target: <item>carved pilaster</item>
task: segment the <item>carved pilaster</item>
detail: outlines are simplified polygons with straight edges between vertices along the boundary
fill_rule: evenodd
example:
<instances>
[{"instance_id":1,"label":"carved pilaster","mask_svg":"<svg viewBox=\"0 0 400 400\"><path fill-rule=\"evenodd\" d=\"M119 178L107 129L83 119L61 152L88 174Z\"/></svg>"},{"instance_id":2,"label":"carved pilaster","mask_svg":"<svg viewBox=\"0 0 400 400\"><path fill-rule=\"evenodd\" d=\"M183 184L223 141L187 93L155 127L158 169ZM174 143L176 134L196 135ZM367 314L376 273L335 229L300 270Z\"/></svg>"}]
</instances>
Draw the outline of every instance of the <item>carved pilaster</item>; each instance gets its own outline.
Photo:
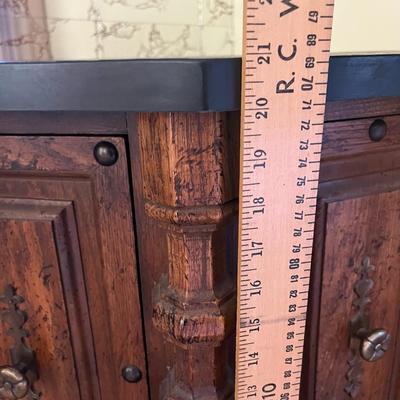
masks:
<instances>
[{"instance_id":1,"label":"carved pilaster","mask_svg":"<svg viewBox=\"0 0 400 400\"><path fill-rule=\"evenodd\" d=\"M154 113L139 115L139 132L145 213L159 223L160 235L166 235L167 252L166 273L154 287L153 298L153 322L156 327L173 346L173 354L169 363L171 368L162 385L161 395L163 399L176 400L196 399L200 400L225 399L232 395L233 387L232 371L228 369L228 337L232 334L235 324L235 285L236 249L232 244L236 238L237 190L237 133L231 135L226 114L216 113Z\"/></svg>"}]
</instances>

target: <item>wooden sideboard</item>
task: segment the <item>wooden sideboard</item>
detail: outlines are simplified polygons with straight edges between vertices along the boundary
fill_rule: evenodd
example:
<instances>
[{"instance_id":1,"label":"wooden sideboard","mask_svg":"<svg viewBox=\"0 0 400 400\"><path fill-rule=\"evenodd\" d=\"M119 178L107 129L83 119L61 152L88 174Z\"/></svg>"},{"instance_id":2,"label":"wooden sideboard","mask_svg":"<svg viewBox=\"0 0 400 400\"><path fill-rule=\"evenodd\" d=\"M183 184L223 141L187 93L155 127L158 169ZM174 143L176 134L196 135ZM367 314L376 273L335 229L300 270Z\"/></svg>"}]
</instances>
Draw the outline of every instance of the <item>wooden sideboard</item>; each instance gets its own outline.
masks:
<instances>
[{"instance_id":1,"label":"wooden sideboard","mask_svg":"<svg viewBox=\"0 0 400 400\"><path fill-rule=\"evenodd\" d=\"M83 89L80 98L73 99L70 84L64 84L67 94L62 102L53 91L36 103L33 94L44 95L36 80L28 92L0 94L0 317L0 399L6 389L4 381L12 382L14 390L24 393L24 378L33 382L33 390L45 400L117 400L134 399L193 400L232 399L234 387L239 130L238 91L240 64L237 60L214 61L205 66L196 61L178 67L194 97L182 86L163 88L169 95L158 101L149 86L136 88L143 91L143 106L137 92L134 106L122 107L123 98L98 100L95 87ZM311 285L303 287L311 293L302 381L302 400L397 400L400 396L400 99L383 85L370 90L374 96L366 98L359 81L351 94L337 88L344 84L337 69L331 75L337 81L329 83L335 93L327 104ZM381 356L360 351L360 346L368 340L380 340L383 358L369 363L364 358ZM20 65L13 72L21 77ZM130 90L121 97L135 96ZM354 68L353 59L346 64ZM215 85L223 92L219 97Z\"/></svg>"}]
</instances>

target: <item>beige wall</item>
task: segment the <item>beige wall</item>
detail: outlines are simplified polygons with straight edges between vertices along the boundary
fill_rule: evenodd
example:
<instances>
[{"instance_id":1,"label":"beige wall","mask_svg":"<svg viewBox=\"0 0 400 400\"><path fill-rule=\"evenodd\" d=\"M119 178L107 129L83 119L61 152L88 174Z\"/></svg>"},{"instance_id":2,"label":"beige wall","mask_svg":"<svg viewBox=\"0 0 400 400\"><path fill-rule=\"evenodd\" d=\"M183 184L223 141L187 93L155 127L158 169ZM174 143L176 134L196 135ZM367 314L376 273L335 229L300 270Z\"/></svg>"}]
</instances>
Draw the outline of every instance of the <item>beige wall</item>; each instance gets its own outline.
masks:
<instances>
[{"instance_id":1,"label":"beige wall","mask_svg":"<svg viewBox=\"0 0 400 400\"><path fill-rule=\"evenodd\" d=\"M400 0L336 0L333 35L332 42L332 52L336 54L353 54L384 53L400 53Z\"/></svg>"},{"instance_id":2,"label":"beige wall","mask_svg":"<svg viewBox=\"0 0 400 400\"><path fill-rule=\"evenodd\" d=\"M400 53L400 0L335 0L335 6L334 23L331 49L333 54L361 54L384 53ZM240 55L241 49L240 29L242 14L241 7L243 0L235 0L235 28L236 32L235 41L235 52Z\"/></svg>"},{"instance_id":3,"label":"beige wall","mask_svg":"<svg viewBox=\"0 0 400 400\"><path fill-rule=\"evenodd\" d=\"M16 0L12 2L6 2L0 10L0 60L47 60L138 58L240 56L242 45L242 12L243 0L25 0ZM336 0L332 48L333 54L400 53L400 0Z\"/></svg>"}]
</instances>

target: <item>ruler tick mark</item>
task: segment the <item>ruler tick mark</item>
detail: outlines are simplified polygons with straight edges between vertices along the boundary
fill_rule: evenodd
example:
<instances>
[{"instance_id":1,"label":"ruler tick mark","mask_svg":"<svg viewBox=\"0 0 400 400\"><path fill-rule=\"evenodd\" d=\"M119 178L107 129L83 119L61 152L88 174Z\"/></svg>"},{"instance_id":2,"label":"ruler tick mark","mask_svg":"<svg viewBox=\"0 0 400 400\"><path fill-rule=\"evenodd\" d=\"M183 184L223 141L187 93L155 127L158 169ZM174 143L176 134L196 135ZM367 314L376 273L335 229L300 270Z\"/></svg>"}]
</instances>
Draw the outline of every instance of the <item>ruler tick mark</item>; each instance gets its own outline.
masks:
<instances>
[{"instance_id":1,"label":"ruler tick mark","mask_svg":"<svg viewBox=\"0 0 400 400\"><path fill-rule=\"evenodd\" d=\"M247 388L254 385L258 388L264 385L265 370L280 391L286 382L290 382L287 398L299 400L299 386L301 374L306 315L309 291L320 163L329 60L328 56L331 32L333 0L326 3L313 0L303 0L300 8L315 10L320 18L313 25L313 33L316 37L315 46L308 46L306 41L298 40L296 54L280 63L278 68L269 68L268 64L276 63L288 56L272 50L281 45L283 49L291 49L293 45L292 37L303 38L310 34L310 23L298 12L289 12L281 17L281 1L272 1L269 6L261 7L258 0L246 0L244 13L246 17L244 33L241 140L241 163L239 237L239 272L237 351L239 355L236 366L236 399L249 400ZM288 367L285 363L287 345L293 345L292 378L285 379L283 373ZM297 313L294 318L287 308L287 296L289 290L297 290L299 296L292 302L296 305ZM303 77L303 91L291 91L293 83L281 80L292 76ZM297 260L298 273L295 282L288 282L288 273L295 274L287 270L288 260ZM293 319L294 337L282 342L280 332L286 340L287 322ZM284 161L291 165L304 164L300 178L297 171L285 167ZM296 229L300 236L294 236L292 223L295 212L303 218L296 220ZM303 131L300 146L307 147L299 150L299 136L292 134L308 126L307 132ZM304 63L305 57L314 57L312 71ZM250 329L256 329L259 333L255 336ZM293 255L292 250L299 250L299 254ZM293 204L293 199L299 199L298 204ZM269 284L273 275L274 285ZM260 396L258 389L253 396ZM267 305L276 304L276 308Z\"/></svg>"}]
</instances>

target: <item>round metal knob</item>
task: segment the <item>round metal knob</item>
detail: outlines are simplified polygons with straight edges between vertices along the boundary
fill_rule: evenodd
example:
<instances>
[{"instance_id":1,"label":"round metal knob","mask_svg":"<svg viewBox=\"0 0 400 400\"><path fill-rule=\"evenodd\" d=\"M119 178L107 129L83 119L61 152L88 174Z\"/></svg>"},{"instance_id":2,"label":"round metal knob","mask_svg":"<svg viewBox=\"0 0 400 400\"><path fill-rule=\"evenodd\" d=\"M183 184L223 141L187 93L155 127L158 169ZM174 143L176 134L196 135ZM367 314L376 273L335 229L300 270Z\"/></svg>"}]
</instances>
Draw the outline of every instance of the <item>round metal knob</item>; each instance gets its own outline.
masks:
<instances>
[{"instance_id":1,"label":"round metal knob","mask_svg":"<svg viewBox=\"0 0 400 400\"><path fill-rule=\"evenodd\" d=\"M369 129L369 136L372 141L378 142L382 140L386 135L387 131L387 125L385 121L381 119L376 119L371 125Z\"/></svg>"},{"instance_id":2,"label":"round metal knob","mask_svg":"<svg viewBox=\"0 0 400 400\"><path fill-rule=\"evenodd\" d=\"M379 360L384 356L390 345L391 337L389 333L383 329L378 329L368 334L361 342L361 347L360 351L363 359L369 362L373 362Z\"/></svg>"},{"instance_id":3,"label":"round metal knob","mask_svg":"<svg viewBox=\"0 0 400 400\"><path fill-rule=\"evenodd\" d=\"M100 141L102 142L97 143L94 149L94 157L98 163L104 166L110 166L114 165L117 161L119 156L118 151L114 144L110 142L104 141Z\"/></svg>"},{"instance_id":4,"label":"round metal knob","mask_svg":"<svg viewBox=\"0 0 400 400\"><path fill-rule=\"evenodd\" d=\"M26 376L17 369L9 366L0 367L0 400L15 400L24 398L28 394L30 385Z\"/></svg>"},{"instance_id":5,"label":"round metal knob","mask_svg":"<svg viewBox=\"0 0 400 400\"><path fill-rule=\"evenodd\" d=\"M135 383L139 382L142 378L142 374L139 368L133 365L129 365L122 369L122 375L125 380L130 383Z\"/></svg>"}]
</instances>

